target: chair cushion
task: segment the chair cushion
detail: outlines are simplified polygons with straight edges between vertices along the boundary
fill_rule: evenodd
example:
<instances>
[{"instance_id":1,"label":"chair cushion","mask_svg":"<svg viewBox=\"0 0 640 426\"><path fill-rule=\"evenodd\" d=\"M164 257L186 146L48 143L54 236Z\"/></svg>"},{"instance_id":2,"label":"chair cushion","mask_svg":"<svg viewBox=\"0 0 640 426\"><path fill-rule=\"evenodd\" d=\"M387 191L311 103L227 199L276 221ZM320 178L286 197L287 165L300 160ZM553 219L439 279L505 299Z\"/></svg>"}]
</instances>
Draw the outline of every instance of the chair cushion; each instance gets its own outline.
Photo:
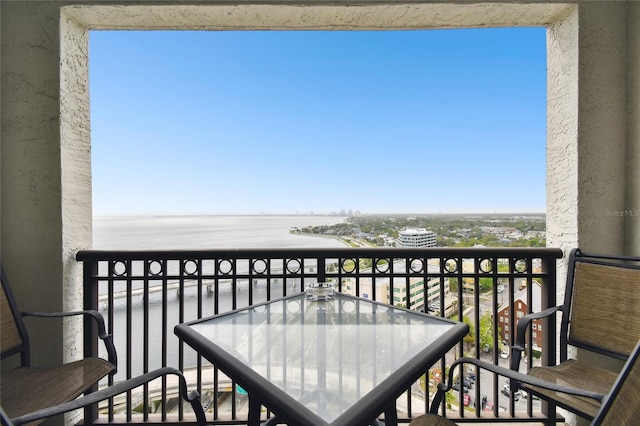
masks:
<instances>
[{"instance_id":1,"label":"chair cushion","mask_svg":"<svg viewBox=\"0 0 640 426\"><path fill-rule=\"evenodd\" d=\"M433 414L426 414L418 417L412 420L409 424L409 426L456 426L455 423L443 417Z\"/></svg>"},{"instance_id":2,"label":"chair cushion","mask_svg":"<svg viewBox=\"0 0 640 426\"><path fill-rule=\"evenodd\" d=\"M574 360L569 360L554 367L535 367L530 370L528 374L559 385L572 387L591 391L603 394L609 393L617 377L617 373L606 370ZM557 401L558 404L567 406L579 411L590 418L594 417L600 408L600 402L589 398L580 397L552 391L533 386L527 385L523 383L521 387L527 391L531 391L543 397Z\"/></svg>"},{"instance_id":3,"label":"chair cushion","mask_svg":"<svg viewBox=\"0 0 640 426\"><path fill-rule=\"evenodd\" d=\"M81 360L50 368L23 367L8 371L3 371L0 380L0 399L2 407L10 418L16 417L30 412L73 400L98 381L116 368L107 361L100 358L87 358Z\"/></svg>"}]
</instances>

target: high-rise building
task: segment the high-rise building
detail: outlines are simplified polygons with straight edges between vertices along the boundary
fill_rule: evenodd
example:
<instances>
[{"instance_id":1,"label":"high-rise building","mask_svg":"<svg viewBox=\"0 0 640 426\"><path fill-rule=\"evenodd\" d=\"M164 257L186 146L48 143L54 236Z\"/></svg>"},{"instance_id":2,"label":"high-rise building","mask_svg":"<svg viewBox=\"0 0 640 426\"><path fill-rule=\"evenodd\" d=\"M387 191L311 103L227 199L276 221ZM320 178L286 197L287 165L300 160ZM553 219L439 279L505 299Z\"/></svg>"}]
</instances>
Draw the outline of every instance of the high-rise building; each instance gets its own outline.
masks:
<instances>
[{"instance_id":1,"label":"high-rise building","mask_svg":"<svg viewBox=\"0 0 640 426\"><path fill-rule=\"evenodd\" d=\"M436 247L436 234L423 228L407 228L399 232L399 241L401 246L408 247Z\"/></svg>"}]
</instances>

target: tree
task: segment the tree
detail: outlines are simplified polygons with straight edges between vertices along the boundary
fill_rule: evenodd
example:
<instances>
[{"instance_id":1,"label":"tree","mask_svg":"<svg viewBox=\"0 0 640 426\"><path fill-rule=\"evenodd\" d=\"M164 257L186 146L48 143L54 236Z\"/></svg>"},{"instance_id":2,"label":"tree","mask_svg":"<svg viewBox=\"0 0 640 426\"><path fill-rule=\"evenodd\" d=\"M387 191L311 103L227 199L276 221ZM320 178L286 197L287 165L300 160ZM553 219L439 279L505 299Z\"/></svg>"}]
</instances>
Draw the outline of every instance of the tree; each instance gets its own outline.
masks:
<instances>
[{"instance_id":1,"label":"tree","mask_svg":"<svg viewBox=\"0 0 640 426\"><path fill-rule=\"evenodd\" d=\"M469 329L468 335L464 336L463 341L465 345L465 350L468 351L471 346L475 343L475 329L474 325L468 316L463 316L463 322L468 325ZM455 315L451 318L455 321L458 321L458 316Z\"/></svg>"},{"instance_id":2,"label":"tree","mask_svg":"<svg viewBox=\"0 0 640 426\"><path fill-rule=\"evenodd\" d=\"M481 348L487 348L491 352L494 348L494 336L493 327L494 323L493 318L491 312L487 312L481 316L479 322L479 343ZM500 335L500 331L498 328L498 335Z\"/></svg>"},{"instance_id":3,"label":"tree","mask_svg":"<svg viewBox=\"0 0 640 426\"><path fill-rule=\"evenodd\" d=\"M480 292L483 293L489 291L493 288L493 279L485 277L486 278L480 278L479 283L480 288Z\"/></svg>"}]
</instances>

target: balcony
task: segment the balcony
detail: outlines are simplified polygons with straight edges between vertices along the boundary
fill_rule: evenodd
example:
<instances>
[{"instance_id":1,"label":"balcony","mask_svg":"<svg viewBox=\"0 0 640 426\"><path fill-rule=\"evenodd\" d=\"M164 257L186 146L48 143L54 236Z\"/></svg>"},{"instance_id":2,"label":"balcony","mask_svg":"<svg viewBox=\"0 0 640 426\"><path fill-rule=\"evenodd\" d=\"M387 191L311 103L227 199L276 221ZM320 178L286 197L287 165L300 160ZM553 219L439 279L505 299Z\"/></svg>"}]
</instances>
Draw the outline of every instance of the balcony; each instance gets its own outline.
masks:
<instances>
[{"instance_id":1,"label":"balcony","mask_svg":"<svg viewBox=\"0 0 640 426\"><path fill-rule=\"evenodd\" d=\"M533 311L556 305L556 260L563 256L560 249L488 248L341 248L337 249L226 249L191 251L79 251L76 257L83 265L84 304L86 309L99 309L105 316L119 355L117 381L162 366L173 366L185 371L189 385L199 391L211 424L244 424L247 416L246 396L241 388L174 336L173 327L179 323L220 313L302 291L307 282L334 281L340 291L394 305L428 311L436 315L463 318L472 325L472 332L434 366L425 366L425 376L396 401L399 419L405 421L427 411L436 383L453 359L463 355L480 357L505 365L500 349L513 339L518 316ZM448 417L487 423L530 422L544 421L546 408L541 402L522 398L517 401L502 394L503 383L498 376L480 374L466 396L457 391L445 412ZM171 383L159 382L118 399L110 400L93 413L99 421L140 423L177 420L194 421L187 408L177 403ZM528 336L534 350L527 352L526 364L555 362L556 344L555 323L542 323ZM101 352L91 331L85 335L85 353L95 355Z\"/></svg>"}]
</instances>

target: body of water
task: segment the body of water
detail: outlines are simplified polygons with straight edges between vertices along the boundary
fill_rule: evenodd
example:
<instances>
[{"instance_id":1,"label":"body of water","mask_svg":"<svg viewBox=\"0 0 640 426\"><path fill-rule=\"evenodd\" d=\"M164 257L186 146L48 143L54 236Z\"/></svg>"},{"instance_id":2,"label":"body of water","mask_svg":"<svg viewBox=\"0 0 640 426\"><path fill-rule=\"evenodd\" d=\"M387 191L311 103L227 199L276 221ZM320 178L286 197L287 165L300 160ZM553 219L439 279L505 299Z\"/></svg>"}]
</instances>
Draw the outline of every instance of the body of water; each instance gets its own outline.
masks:
<instances>
[{"instance_id":1,"label":"body of water","mask_svg":"<svg viewBox=\"0 0 640 426\"><path fill-rule=\"evenodd\" d=\"M296 235L289 232L292 227L301 227L336 224L344 221L345 217L325 216L132 216L128 217L98 217L94 219L94 235L93 248L99 250L175 250L227 248L337 248L346 246L338 239ZM150 369L163 365L161 351L163 341L167 341L166 365L178 367L178 340L173 333L173 328L179 321L180 298L173 290L169 295L165 313L160 293L151 294L148 306L149 324L148 339ZM132 375L142 374L143 370L142 360L143 346L143 299L139 296L132 299L133 308L129 318L125 309L125 300L117 300L113 307L114 325L112 332L119 357L119 366L116 381L126 377L127 368L124 355L128 347L133 355L130 366ZM232 309L232 292L236 294L237 308L248 305L248 283L235 289L222 287L218 293L219 312L224 312ZM186 321L196 318L197 305L196 288L187 288L183 296ZM254 302L267 300L266 283L258 283L253 290ZM189 348L185 348L184 368L193 368L196 364L196 353ZM214 296L206 296L202 308L204 317L214 314ZM271 284L272 295L282 294L282 280L275 280ZM162 329L163 314L167 319L167 329ZM100 308L106 315L108 307L101 302ZM103 345L99 345L101 356L105 356ZM101 287L99 293L107 292L106 286ZM127 338L127 329L131 329L131 336ZM136 289L140 283L134 283Z\"/></svg>"},{"instance_id":2,"label":"body of water","mask_svg":"<svg viewBox=\"0 0 640 426\"><path fill-rule=\"evenodd\" d=\"M302 228L308 226L331 225L343 222L346 217L330 216L120 216L116 217L94 217L93 248L99 250L203 249L224 248L330 248L345 247L343 243L336 239L298 235L288 232L294 227Z\"/></svg>"}]
</instances>

